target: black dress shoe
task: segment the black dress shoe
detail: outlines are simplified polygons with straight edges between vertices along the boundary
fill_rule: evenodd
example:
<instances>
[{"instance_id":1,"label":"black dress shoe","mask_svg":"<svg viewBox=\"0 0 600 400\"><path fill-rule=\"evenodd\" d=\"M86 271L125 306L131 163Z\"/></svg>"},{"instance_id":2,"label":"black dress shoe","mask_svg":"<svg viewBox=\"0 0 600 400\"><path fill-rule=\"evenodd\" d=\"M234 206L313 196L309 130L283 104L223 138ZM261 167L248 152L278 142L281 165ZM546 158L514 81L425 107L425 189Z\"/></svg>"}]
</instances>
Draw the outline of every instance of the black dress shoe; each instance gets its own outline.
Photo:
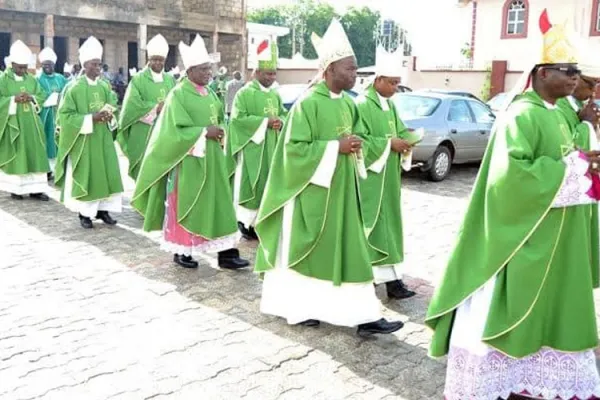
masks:
<instances>
[{"instance_id":1,"label":"black dress shoe","mask_svg":"<svg viewBox=\"0 0 600 400\"><path fill-rule=\"evenodd\" d=\"M33 193L35 194L30 194L30 198L32 198L41 201L49 201L49 196L43 193Z\"/></svg>"},{"instance_id":2,"label":"black dress shoe","mask_svg":"<svg viewBox=\"0 0 600 400\"><path fill-rule=\"evenodd\" d=\"M83 228L86 229L91 229L93 228L93 224L90 218L88 217L82 216L84 215L79 214L80 223Z\"/></svg>"},{"instance_id":3,"label":"black dress shoe","mask_svg":"<svg viewBox=\"0 0 600 400\"><path fill-rule=\"evenodd\" d=\"M220 268L226 269L235 270L248 267L250 264L250 262L240 257L238 249L230 249L218 253L218 263Z\"/></svg>"},{"instance_id":4,"label":"black dress shoe","mask_svg":"<svg viewBox=\"0 0 600 400\"><path fill-rule=\"evenodd\" d=\"M198 262L196 261L190 256L175 254L174 257L173 261L180 266L184 268L190 268L188 269L198 268Z\"/></svg>"},{"instance_id":5,"label":"black dress shoe","mask_svg":"<svg viewBox=\"0 0 600 400\"><path fill-rule=\"evenodd\" d=\"M304 321L297 324L298 325L306 327L317 327L320 325L320 321L312 319L310 319L305 321Z\"/></svg>"},{"instance_id":6,"label":"black dress shoe","mask_svg":"<svg viewBox=\"0 0 600 400\"><path fill-rule=\"evenodd\" d=\"M242 222L238 222L238 228L243 238L249 241L251 241L258 240L258 236L256 234L253 227L247 228L245 226Z\"/></svg>"},{"instance_id":7,"label":"black dress shoe","mask_svg":"<svg viewBox=\"0 0 600 400\"><path fill-rule=\"evenodd\" d=\"M102 220L105 224L110 225L112 226L117 224L117 220L114 220L107 211L98 211L96 218Z\"/></svg>"},{"instance_id":8,"label":"black dress shoe","mask_svg":"<svg viewBox=\"0 0 600 400\"><path fill-rule=\"evenodd\" d=\"M255 227L250 227L249 232L249 238L250 236L251 240L258 241L259 239L259 238L254 228Z\"/></svg>"},{"instance_id":9,"label":"black dress shoe","mask_svg":"<svg viewBox=\"0 0 600 400\"><path fill-rule=\"evenodd\" d=\"M13 194L11 192L11 199L16 200L22 200L25 198L21 195Z\"/></svg>"},{"instance_id":10,"label":"black dress shoe","mask_svg":"<svg viewBox=\"0 0 600 400\"><path fill-rule=\"evenodd\" d=\"M405 299L410 298L416 295L416 292L409 290L405 284L400 279L395 281L389 282L386 283L387 294L389 298L394 299Z\"/></svg>"},{"instance_id":11,"label":"black dress shoe","mask_svg":"<svg viewBox=\"0 0 600 400\"><path fill-rule=\"evenodd\" d=\"M362 336L374 334L390 334L399 330L405 325L400 321L390 322L383 318L379 320L369 323L359 325L358 328L357 333Z\"/></svg>"}]
</instances>

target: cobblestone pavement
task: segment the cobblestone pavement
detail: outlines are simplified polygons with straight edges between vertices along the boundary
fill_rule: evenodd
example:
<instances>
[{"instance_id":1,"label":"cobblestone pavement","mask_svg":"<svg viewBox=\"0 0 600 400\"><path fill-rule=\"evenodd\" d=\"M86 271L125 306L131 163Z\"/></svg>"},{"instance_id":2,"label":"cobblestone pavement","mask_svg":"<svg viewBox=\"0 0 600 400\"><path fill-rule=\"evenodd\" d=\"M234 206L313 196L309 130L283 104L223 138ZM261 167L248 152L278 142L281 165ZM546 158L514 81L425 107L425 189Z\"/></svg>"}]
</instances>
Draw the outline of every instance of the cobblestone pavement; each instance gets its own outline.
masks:
<instances>
[{"instance_id":1,"label":"cobblestone pavement","mask_svg":"<svg viewBox=\"0 0 600 400\"><path fill-rule=\"evenodd\" d=\"M446 182L436 184L425 181L416 173L405 177L403 194L406 243L406 280L418 293L417 297L403 302L387 302L382 288L377 289L388 317L405 321L406 327L394 335L366 339L358 337L353 329L325 326L316 329L288 326L283 320L259 314L261 283L251 271L235 272L217 270L215 258L203 257L200 269L191 271L173 267L170 255L159 250L157 236L141 232L141 218L127 204L116 228L98 224L92 232L81 230L77 217L56 202L12 201L7 194L0 192L0 399L258 399L411 399L440 398L444 379L444 362L426 357L429 334L423 323L427 302L455 237L477 168L468 166L457 168ZM242 254L253 258L255 246L243 242ZM128 196L133 184L127 179Z\"/></svg>"}]
</instances>

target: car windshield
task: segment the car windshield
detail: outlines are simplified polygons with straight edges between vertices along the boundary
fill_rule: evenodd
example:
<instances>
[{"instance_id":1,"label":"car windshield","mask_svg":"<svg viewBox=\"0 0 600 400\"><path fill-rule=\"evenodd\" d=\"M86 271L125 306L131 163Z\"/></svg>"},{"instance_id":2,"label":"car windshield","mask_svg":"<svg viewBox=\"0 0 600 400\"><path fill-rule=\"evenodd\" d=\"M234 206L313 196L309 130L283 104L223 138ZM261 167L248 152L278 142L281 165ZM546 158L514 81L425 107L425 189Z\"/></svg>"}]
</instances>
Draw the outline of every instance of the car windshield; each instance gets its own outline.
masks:
<instances>
[{"instance_id":1,"label":"car windshield","mask_svg":"<svg viewBox=\"0 0 600 400\"><path fill-rule=\"evenodd\" d=\"M307 89L308 85L302 84L295 85L283 85L279 86L277 90L281 97L284 104L292 103L300 97L304 92Z\"/></svg>"},{"instance_id":2,"label":"car windshield","mask_svg":"<svg viewBox=\"0 0 600 400\"><path fill-rule=\"evenodd\" d=\"M492 98L488 103L489 106L493 109L498 109L503 104L507 97L507 93L500 93Z\"/></svg>"},{"instance_id":3,"label":"car windshield","mask_svg":"<svg viewBox=\"0 0 600 400\"><path fill-rule=\"evenodd\" d=\"M403 120L408 120L422 118L431 116L436 110L441 102L442 100L432 97L409 95L396 95L393 99L399 113L400 118Z\"/></svg>"}]
</instances>

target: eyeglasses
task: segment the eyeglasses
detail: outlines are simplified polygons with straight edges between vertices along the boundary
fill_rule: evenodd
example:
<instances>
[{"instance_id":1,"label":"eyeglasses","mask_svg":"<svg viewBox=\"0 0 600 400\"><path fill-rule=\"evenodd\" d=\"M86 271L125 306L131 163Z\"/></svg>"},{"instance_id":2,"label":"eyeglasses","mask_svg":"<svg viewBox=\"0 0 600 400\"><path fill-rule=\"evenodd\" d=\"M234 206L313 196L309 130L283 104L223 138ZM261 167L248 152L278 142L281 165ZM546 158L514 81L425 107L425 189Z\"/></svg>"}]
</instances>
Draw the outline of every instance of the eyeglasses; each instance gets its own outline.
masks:
<instances>
[{"instance_id":1,"label":"eyeglasses","mask_svg":"<svg viewBox=\"0 0 600 400\"><path fill-rule=\"evenodd\" d=\"M544 68L548 70L552 70L560 72L564 74L569 77L580 76L582 72L581 70L573 66L565 67L559 67L545 66L542 68Z\"/></svg>"}]
</instances>

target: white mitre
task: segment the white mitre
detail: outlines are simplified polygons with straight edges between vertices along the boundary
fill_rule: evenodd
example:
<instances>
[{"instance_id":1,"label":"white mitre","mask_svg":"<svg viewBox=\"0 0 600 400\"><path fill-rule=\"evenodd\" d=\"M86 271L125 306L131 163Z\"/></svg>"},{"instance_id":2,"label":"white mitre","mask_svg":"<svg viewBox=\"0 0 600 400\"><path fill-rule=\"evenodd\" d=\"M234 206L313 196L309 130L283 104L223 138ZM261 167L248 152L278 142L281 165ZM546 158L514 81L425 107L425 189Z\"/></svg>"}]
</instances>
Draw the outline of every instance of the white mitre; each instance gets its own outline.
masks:
<instances>
[{"instance_id":1,"label":"white mitre","mask_svg":"<svg viewBox=\"0 0 600 400\"><path fill-rule=\"evenodd\" d=\"M375 75L378 77L380 76L398 78L403 75L403 65L404 57L402 49L398 48L395 52L387 52L382 46L378 46L376 53Z\"/></svg>"},{"instance_id":2,"label":"white mitre","mask_svg":"<svg viewBox=\"0 0 600 400\"><path fill-rule=\"evenodd\" d=\"M49 47L46 47L40 52L38 57L40 62L43 63L49 61L55 64L57 60L57 56L53 49Z\"/></svg>"},{"instance_id":3,"label":"white mitre","mask_svg":"<svg viewBox=\"0 0 600 400\"><path fill-rule=\"evenodd\" d=\"M22 41L18 40L13 43L10 49L9 57L11 62L20 65L29 65L31 60L32 54L31 50Z\"/></svg>"},{"instance_id":4,"label":"white mitre","mask_svg":"<svg viewBox=\"0 0 600 400\"><path fill-rule=\"evenodd\" d=\"M348 57L354 57L355 55L347 35L343 27L338 19L333 19L330 25L322 38L313 33L311 39L319 58L319 65L322 70L325 70L332 63Z\"/></svg>"},{"instance_id":5,"label":"white mitre","mask_svg":"<svg viewBox=\"0 0 600 400\"><path fill-rule=\"evenodd\" d=\"M182 42L179 43L179 49L184 66L186 71L190 68L195 66L204 64L208 63L212 63L212 59L209 54L206 48L203 38L197 34L193 42L189 46Z\"/></svg>"},{"instance_id":6,"label":"white mitre","mask_svg":"<svg viewBox=\"0 0 600 400\"><path fill-rule=\"evenodd\" d=\"M595 79L600 79L600 58L592 51L588 49L587 51L581 52L581 58L578 64L578 68L582 71L583 76Z\"/></svg>"},{"instance_id":7,"label":"white mitre","mask_svg":"<svg viewBox=\"0 0 600 400\"><path fill-rule=\"evenodd\" d=\"M80 63L82 66L88 61L97 59L100 60L102 59L103 51L103 47L100 41L93 36L90 36L82 45L79 50L79 55Z\"/></svg>"},{"instance_id":8,"label":"white mitre","mask_svg":"<svg viewBox=\"0 0 600 400\"><path fill-rule=\"evenodd\" d=\"M147 44L147 54L148 58L155 56L158 56L163 58L167 58L169 51L169 45L166 39L160 33L151 39Z\"/></svg>"}]
</instances>

